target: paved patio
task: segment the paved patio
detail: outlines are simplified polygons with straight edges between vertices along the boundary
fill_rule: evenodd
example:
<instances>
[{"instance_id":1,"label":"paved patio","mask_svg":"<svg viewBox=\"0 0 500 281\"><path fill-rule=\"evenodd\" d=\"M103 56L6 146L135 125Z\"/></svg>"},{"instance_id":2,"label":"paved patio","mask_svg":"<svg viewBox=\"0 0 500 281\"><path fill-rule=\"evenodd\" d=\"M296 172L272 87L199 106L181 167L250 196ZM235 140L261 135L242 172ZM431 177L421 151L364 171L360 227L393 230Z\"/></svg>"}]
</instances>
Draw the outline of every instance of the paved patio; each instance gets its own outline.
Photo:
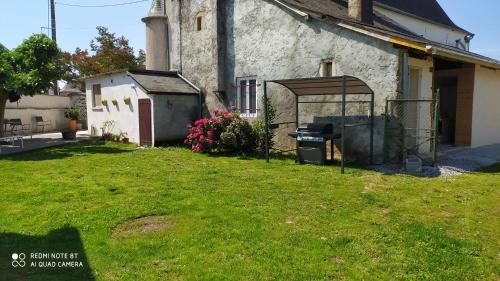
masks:
<instances>
[{"instance_id":1,"label":"paved patio","mask_svg":"<svg viewBox=\"0 0 500 281\"><path fill-rule=\"evenodd\" d=\"M68 141L63 140L60 132L56 133L50 133L33 135L32 139L28 136L23 138L24 146L25 147L21 147L21 141L15 141L13 145L0 145L1 153L0 151L0 156L10 154L33 150L43 148L57 146L76 142L80 140L89 139L90 137L87 131L78 131L77 134L77 140Z\"/></svg>"}]
</instances>

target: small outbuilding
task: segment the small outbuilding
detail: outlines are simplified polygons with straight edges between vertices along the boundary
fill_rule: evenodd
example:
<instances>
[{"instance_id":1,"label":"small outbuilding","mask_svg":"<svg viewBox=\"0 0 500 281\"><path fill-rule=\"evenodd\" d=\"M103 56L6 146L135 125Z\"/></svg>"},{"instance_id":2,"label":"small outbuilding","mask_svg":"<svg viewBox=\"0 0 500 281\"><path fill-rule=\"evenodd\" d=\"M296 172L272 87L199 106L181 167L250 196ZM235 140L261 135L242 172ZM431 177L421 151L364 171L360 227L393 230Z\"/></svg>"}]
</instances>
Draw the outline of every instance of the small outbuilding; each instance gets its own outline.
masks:
<instances>
[{"instance_id":1,"label":"small outbuilding","mask_svg":"<svg viewBox=\"0 0 500 281\"><path fill-rule=\"evenodd\" d=\"M181 140L187 135L187 125L200 117L201 113L201 97L199 89L177 72L171 71L129 70L123 70L94 76L86 78L87 114L89 129L93 136L102 136L102 134L109 133L126 136L131 142L144 146L151 146L164 142L173 142Z\"/></svg>"}]
</instances>

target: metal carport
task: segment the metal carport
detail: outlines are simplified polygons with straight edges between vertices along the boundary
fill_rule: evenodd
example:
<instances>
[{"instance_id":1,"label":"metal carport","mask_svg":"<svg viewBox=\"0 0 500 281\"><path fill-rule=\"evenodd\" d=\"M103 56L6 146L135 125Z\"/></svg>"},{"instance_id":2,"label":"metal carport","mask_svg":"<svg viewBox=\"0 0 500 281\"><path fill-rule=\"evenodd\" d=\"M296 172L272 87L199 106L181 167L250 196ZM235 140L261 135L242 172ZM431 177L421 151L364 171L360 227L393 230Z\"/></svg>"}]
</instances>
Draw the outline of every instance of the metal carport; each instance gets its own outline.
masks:
<instances>
[{"instance_id":1,"label":"metal carport","mask_svg":"<svg viewBox=\"0 0 500 281\"><path fill-rule=\"evenodd\" d=\"M295 126L299 127L299 108L300 104L320 104L322 103L341 104L342 109L341 122L341 172L345 173L345 130L350 127L365 126L369 126L370 130L370 163L373 163L373 148L374 126L374 92L365 82L355 77L349 76L336 76L338 77L316 78L305 78L278 80L267 80L263 82L264 90L264 104L265 126L265 149L266 161L270 162L269 131L269 127L273 124L269 124L268 105L268 83L275 83L284 86L295 95ZM370 111L369 122L365 123L358 123L346 124L346 104L352 103L369 103ZM342 97L341 101L307 101L301 100L302 97L313 96L340 96ZM353 95L364 96L368 96L370 100L352 100L348 101L347 97Z\"/></svg>"}]
</instances>

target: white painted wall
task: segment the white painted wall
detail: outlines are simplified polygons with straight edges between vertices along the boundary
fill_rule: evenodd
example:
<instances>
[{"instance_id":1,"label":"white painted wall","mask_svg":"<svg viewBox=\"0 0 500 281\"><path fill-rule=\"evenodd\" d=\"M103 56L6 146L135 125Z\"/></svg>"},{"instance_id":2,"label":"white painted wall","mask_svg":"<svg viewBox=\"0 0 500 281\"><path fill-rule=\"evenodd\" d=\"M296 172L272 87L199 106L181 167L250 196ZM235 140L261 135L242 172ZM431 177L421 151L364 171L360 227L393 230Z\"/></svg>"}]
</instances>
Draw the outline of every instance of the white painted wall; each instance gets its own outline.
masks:
<instances>
[{"instance_id":1,"label":"white painted wall","mask_svg":"<svg viewBox=\"0 0 500 281\"><path fill-rule=\"evenodd\" d=\"M409 58L409 66L410 68L418 71L418 86L416 87L417 91L411 98L424 99L432 100L432 87L433 75L431 69L433 66L432 60L422 60L413 58ZM429 110L431 107L430 103L415 103L416 109L416 114L415 118L417 122L416 123L418 129L426 129L431 128L432 117L431 116ZM423 145L421 145L420 152L430 152L431 144L430 142L427 142ZM423 139L428 136L423 136L421 131L419 135Z\"/></svg>"},{"instance_id":2,"label":"white painted wall","mask_svg":"<svg viewBox=\"0 0 500 281\"><path fill-rule=\"evenodd\" d=\"M464 38L467 34L465 32L450 28L443 25L437 24L415 17L396 12L379 6L375 6L374 8L376 12L377 11L393 20L409 30L429 40L455 47L456 45L456 40L461 39L464 44Z\"/></svg>"},{"instance_id":3,"label":"white painted wall","mask_svg":"<svg viewBox=\"0 0 500 281\"><path fill-rule=\"evenodd\" d=\"M138 99L151 99L144 90L138 85L125 73L118 73L94 78L87 80L86 85L88 125L90 131L95 135L101 136L101 129L104 122L112 120L117 122L112 132L116 134L126 133L132 143L140 143L139 128L138 105ZM96 108L92 108L92 85L101 83L101 88L102 100L107 100L109 105ZM128 96L132 99L130 105L125 104L124 98ZM117 106L113 105L112 100L115 99L119 102ZM154 122L152 122L153 139L154 141ZM152 108L154 106L152 98L151 100ZM151 110L153 116L155 111Z\"/></svg>"},{"instance_id":4,"label":"white painted wall","mask_svg":"<svg viewBox=\"0 0 500 281\"><path fill-rule=\"evenodd\" d=\"M28 96L23 96L19 102L12 103L7 102L6 106L5 117L7 119L14 119L21 118L23 124L31 124L33 132L36 132L34 117L41 116L46 121L51 121L52 125L52 131L61 130L65 129L67 125L66 119L64 117L64 109L71 107L71 99L68 97L41 95L36 95L32 97ZM46 132L49 128L45 128Z\"/></svg>"},{"instance_id":5,"label":"white painted wall","mask_svg":"<svg viewBox=\"0 0 500 281\"><path fill-rule=\"evenodd\" d=\"M471 144L472 147L476 147L500 143L500 71L492 70L476 65L473 103L472 137Z\"/></svg>"}]
</instances>

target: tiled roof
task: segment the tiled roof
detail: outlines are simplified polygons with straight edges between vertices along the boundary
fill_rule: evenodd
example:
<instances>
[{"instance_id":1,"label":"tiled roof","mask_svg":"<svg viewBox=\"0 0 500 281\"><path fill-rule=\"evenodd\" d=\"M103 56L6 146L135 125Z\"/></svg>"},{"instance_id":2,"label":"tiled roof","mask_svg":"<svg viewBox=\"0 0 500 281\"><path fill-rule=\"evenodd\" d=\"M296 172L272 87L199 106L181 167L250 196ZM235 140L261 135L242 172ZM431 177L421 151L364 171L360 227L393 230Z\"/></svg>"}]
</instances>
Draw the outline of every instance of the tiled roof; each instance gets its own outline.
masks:
<instances>
[{"instance_id":1,"label":"tiled roof","mask_svg":"<svg viewBox=\"0 0 500 281\"><path fill-rule=\"evenodd\" d=\"M161 71L139 70L129 70L128 75L150 94L166 94L189 95L197 95L199 94L198 90L193 87L188 83L180 76L178 72L168 71Z\"/></svg>"}]
</instances>

